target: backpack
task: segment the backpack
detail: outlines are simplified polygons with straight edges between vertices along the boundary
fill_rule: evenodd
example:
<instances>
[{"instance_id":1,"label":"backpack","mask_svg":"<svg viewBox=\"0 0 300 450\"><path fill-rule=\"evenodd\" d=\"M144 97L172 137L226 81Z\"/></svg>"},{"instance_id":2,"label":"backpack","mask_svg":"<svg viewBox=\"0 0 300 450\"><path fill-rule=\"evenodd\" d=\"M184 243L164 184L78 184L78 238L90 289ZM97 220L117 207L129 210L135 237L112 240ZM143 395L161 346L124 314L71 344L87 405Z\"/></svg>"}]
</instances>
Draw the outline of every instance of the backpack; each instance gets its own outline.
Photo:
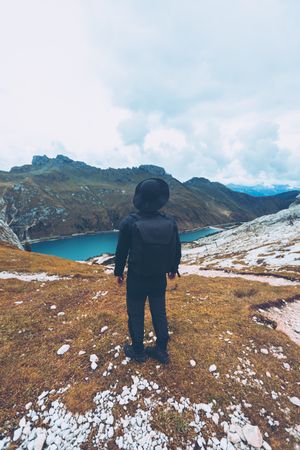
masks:
<instances>
[{"instance_id":1,"label":"backpack","mask_svg":"<svg viewBox=\"0 0 300 450\"><path fill-rule=\"evenodd\" d=\"M129 263L135 272L144 275L161 275L172 271L174 265L176 254L176 247L177 229L175 220L161 213L155 215L145 216L138 214L132 214L136 219L132 225L131 243L129 259Z\"/></svg>"}]
</instances>

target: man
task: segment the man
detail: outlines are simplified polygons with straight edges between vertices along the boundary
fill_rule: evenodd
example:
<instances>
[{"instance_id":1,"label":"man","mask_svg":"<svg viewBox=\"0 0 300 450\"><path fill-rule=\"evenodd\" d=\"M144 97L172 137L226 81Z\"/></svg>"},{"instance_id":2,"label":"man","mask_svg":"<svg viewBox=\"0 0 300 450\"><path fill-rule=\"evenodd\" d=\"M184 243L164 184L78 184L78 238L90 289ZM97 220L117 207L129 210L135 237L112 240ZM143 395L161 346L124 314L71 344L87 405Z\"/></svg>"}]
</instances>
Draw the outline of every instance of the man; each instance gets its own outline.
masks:
<instances>
[{"instance_id":1,"label":"man","mask_svg":"<svg viewBox=\"0 0 300 450\"><path fill-rule=\"evenodd\" d=\"M138 214L132 213L121 221L117 248L116 250L114 274L121 286L124 280L123 273L128 255L128 270L126 284L126 298L128 318L128 327L133 345L125 344L124 349L125 355L139 362L144 362L149 356L165 364L169 361L167 346L169 339L165 295L167 283L166 273L169 279L175 279L181 257L181 245L176 222L173 218L158 211L167 203L169 196L169 186L165 181L159 178L149 178L140 182L136 187L133 202L134 206L139 210ZM144 336L144 318L145 302L148 296L153 325L157 339L154 347L144 348L143 340Z\"/></svg>"}]
</instances>

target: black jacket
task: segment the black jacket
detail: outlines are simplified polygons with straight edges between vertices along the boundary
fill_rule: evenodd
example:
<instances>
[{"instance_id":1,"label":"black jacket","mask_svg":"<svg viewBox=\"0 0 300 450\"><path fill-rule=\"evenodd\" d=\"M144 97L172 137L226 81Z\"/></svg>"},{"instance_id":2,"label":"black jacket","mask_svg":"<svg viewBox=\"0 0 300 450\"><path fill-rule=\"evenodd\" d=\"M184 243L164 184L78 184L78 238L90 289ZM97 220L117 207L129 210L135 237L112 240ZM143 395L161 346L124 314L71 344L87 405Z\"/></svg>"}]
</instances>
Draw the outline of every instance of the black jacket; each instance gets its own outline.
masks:
<instances>
[{"instance_id":1,"label":"black jacket","mask_svg":"<svg viewBox=\"0 0 300 450\"><path fill-rule=\"evenodd\" d=\"M129 214L128 216L121 221L119 228L119 235L117 247L115 257L115 263L114 276L122 276L126 263L127 257L130 252L131 242L131 229L132 225L136 219L133 215ZM178 231L177 225L174 219L176 230L176 254L173 266L171 272L175 273L177 272L181 257L181 244ZM155 212L141 213L138 214L144 217L151 216L154 214L163 214L158 211L153 211ZM130 262L128 267L130 270Z\"/></svg>"}]
</instances>

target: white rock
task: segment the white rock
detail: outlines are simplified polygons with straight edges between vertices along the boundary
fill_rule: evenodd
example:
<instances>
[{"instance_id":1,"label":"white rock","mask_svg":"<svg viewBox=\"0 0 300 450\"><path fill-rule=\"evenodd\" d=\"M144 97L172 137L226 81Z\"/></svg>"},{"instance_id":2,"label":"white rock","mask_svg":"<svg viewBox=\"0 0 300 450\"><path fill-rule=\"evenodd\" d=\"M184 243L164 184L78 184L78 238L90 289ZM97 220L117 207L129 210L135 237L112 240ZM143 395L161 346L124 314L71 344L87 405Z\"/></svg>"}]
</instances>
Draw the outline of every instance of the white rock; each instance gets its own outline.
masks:
<instances>
[{"instance_id":1,"label":"white rock","mask_svg":"<svg viewBox=\"0 0 300 450\"><path fill-rule=\"evenodd\" d=\"M108 331L108 326L103 326L100 331L102 333L106 331L107 329Z\"/></svg>"},{"instance_id":2,"label":"white rock","mask_svg":"<svg viewBox=\"0 0 300 450\"><path fill-rule=\"evenodd\" d=\"M113 437L114 433L114 429L111 425L111 427L109 427L107 434L107 438L110 439Z\"/></svg>"},{"instance_id":3,"label":"white rock","mask_svg":"<svg viewBox=\"0 0 300 450\"><path fill-rule=\"evenodd\" d=\"M294 396L293 397L289 397L290 402L296 406L300 407L300 399L298 397Z\"/></svg>"},{"instance_id":4,"label":"white rock","mask_svg":"<svg viewBox=\"0 0 300 450\"><path fill-rule=\"evenodd\" d=\"M87 352L82 350L78 352L78 355L81 356L85 354Z\"/></svg>"},{"instance_id":5,"label":"white rock","mask_svg":"<svg viewBox=\"0 0 300 450\"><path fill-rule=\"evenodd\" d=\"M58 307L55 305L51 305L50 309L53 310L54 310Z\"/></svg>"},{"instance_id":6,"label":"white rock","mask_svg":"<svg viewBox=\"0 0 300 450\"><path fill-rule=\"evenodd\" d=\"M191 359L190 362L191 367L195 367L196 365L196 364L195 360Z\"/></svg>"},{"instance_id":7,"label":"white rock","mask_svg":"<svg viewBox=\"0 0 300 450\"><path fill-rule=\"evenodd\" d=\"M44 431L38 435L34 442L34 450L42 450L43 447L46 440L47 433L45 432L47 431Z\"/></svg>"},{"instance_id":8,"label":"white rock","mask_svg":"<svg viewBox=\"0 0 300 450\"><path fill-rule=\"evenodd\" d=\"M21 436L22 432L22 428L19 428L15 430L13 436L13 441L17 441Z\"/></svg>"},{"instance_id":9,"label":"white rock","mask_svg":"<svg viewBox=\"0 0 300 450\"><path fill-rule=\"evenodd\" d=\"M2 450L6 449L9 442L10 441L9 438L5 437L7 438L0 439L0 450Z\"/></svg>"},{"instance_id":10,"label":"white rock","mask_svg":"<svg viewBox=\"0 0 300 450\"><path fill-rule=\"evenodd\" d=\"M236 444L241 440L240 436L236 433L231 433L231 431L228 435L228 438L231 443Z\"/></svg>"},{"instance_id":11,"label":"white rock","mask_svg":"<svg viewBox=\"0 0 300 450\"><path fill-rule=\"evenodd\" d=\"M267 354L270 352L265 348L261 348L260 350L262 354Z\"/></svg>"},{"instance_id":12,"label":"white rock","mask_svg":"<svg viewBox=\"0 0 300 450\"><path fill-rule=\"evenodd\" d=\"M212 364L209 368L209 372L213 372L217 370L217 368L215 364Z\"/></svg>"},{"instance_id":13,"label":"white rock","mask_svg":"<svg viewBox=\"0 0 300 450\"><path fill-rule=\"evenodd\" d=\"M96 370L96 369L98 366L96 362L92 362L91 364L91 368L92 370Z\"/></svg>"},{"instance_id":14,"label":"white rock","mask_svg":"<svg viewBox=\"0 0 300 450\"><path fill-rule=\"evenodd\" d=\"M272 450L272 447L265 441L264 440L263 445L264 450Z\"/></svg>"},{"instance_id":15,"label":"white rock","mask_svg":"<svg viewBox=\"0 0 300 450\"><path fill-rule=\"evenodd\" d=\"M63 316L66 314L64 312L60 312L56 315L58 316L61 317L59 316Z\"/></svg>"},{"instance_id":16,"label":"white rock","mask_svg":"<svg viewBox=\"0 0 300 450\"><path fill-rule=\"evenodd\" d=\"M226 438L222 438L220 444L220 449L225 450L229 449L228 448L228 442Z\"/></svg>"},{"instance_id":17,"label":"white rock","mask_svg":"<svg viewBox=\"0 0 300 450\"><path fill-rule=\"evenodd\" d=\"M90 356L90 362L93 363L93 362L96 363L100 360L99 359L97 356L98 355L92 354Z\"/></svg>"},{"instance_id":18,"label":"white rock","mask_svg":"<svg viewBox=\"0 0 300 450\"><path fill-rule=\"evenodd\" d=\"M114 423L114 419L113 415L109 415L106 420L106 422L108 425L112 425Z\"/></svg>"},{"instance_id":19,"label":"white rock","mask_svg":"<svg viewBox=\"0 0 300 450\"><path fill-rule=\"evenodd\" d=\"M263 442L263 438L258 426L253 426L249 424L248 424L243 427L243 433L248 444L256 448L260 448L261 447Z\"/></svg>"},{"instance_id":20,"label":"white rock","mask_svg":"<svg viewBox=\"0 0 300 450\"><path fill-rule=\"evenodd\" d=\"M214 413L212 416L212 419L215 424L218 425L219 421L219 415L218 413Z\"/></svg>"},{"instance_id":21,"label":"white rock","mask_svg":"<svg viewBox=\"0 0 300 450\"><path fill-rule=\"evenodd\" d=\"M41 400L45 398L49 393L49 391L44 391L38 396L38 400Z\"/></svg>"},{"instance_id":22,"label":"white rock","mask_svg":"<svg viewBox=\"0 0 300 450\"><path fill-rule=\"evenodd\" d=\"M70 346L69 344L65 344L63 345L57 350L57 354L59 355L63 355L65 353L69 350Z\"/></svg>"},{"instance_id":23,"label":"white rock","mask_svg":"<svg viewBox=\"0 0 300 450\"><path fill-rule=\"evenodd\" d=\"M26 425L26 418L27 417L23 416L19 423L19 427L22 428Z\"/></svg>"}]
</instances>

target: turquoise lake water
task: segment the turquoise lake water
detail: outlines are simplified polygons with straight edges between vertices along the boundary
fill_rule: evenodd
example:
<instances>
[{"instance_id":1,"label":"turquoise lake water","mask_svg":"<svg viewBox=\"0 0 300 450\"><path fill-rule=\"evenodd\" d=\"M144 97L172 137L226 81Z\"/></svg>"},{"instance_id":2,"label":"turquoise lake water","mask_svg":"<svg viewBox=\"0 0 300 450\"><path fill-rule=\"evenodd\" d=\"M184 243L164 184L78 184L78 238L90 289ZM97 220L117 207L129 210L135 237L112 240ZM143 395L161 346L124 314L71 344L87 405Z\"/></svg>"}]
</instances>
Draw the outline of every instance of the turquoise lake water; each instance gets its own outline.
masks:
<instances>
[{"instance_id":1,"label":"turquoise lake water","mask_svg":"<svg viewBox=\"0 0 300 450\"><path fill-rule=\"evenodd\" d=\"M44 254L53 255L73 260L83 260L106 253L114 254L115 252L118 238L118 232L102 232L93 234L77 236L54 240L49 240L32 244L32 251ZM181 242L188 242L213 234L220 231L219 229L211 227L180 233L180 238Z\"/></svg>"}]
</instances>

